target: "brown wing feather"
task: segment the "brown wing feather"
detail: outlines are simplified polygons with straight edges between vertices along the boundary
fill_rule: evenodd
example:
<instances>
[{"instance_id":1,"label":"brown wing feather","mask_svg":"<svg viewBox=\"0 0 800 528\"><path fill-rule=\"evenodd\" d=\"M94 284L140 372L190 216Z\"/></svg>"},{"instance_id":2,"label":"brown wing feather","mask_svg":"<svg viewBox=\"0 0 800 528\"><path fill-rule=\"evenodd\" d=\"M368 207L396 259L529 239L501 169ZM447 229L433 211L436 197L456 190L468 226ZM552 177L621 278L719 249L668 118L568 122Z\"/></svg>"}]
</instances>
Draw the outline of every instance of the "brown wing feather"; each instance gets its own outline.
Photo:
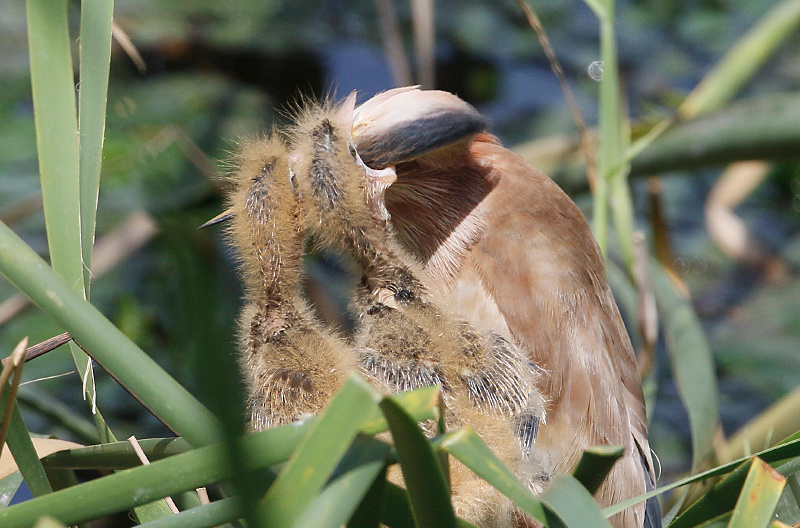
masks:
<instances>
[{"instance_id":1,"label":"brown wing feather","mask_svg":"<svg viewBox=\"0 0 800 528\"><path fill-rule=\"evenodd\" d=\"M624 445L626 453L597 494L598 501L604 506L646 491L639 459L640 447L651 469L642 392L631 345L608 285L600 253L582 213L552 180L503 147L490 134L479 134L461 155L447 152L448 163L442 163L435 153L398 167L398 182L387 193L387 205L400 239L425 262L430 275L440 282L459 283L461 272L479 276L517 342L528 349L532 360L549 374L541 390L548 401L546 423L540 430L538 444L550 453L554 470L571 471L584 449L595 444ZM612 518L614 526L641 527L645 513L643 503Z\"/></svg>"}]
</instances>

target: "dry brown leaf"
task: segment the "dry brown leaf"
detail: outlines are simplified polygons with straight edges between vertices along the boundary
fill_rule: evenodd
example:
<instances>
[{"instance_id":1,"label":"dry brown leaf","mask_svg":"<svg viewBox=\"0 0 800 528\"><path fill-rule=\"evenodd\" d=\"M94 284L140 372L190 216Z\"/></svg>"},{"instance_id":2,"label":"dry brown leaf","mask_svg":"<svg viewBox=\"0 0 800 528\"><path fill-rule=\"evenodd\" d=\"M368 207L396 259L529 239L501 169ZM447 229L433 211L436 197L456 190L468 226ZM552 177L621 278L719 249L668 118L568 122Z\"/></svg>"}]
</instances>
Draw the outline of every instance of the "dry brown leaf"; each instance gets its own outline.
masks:
<instances>
[{"instance_id":1,"label":"dry brown leaf","mask_svg":"<svg viewBox=\"0 0 800 528\"><path fill-rule=\"evenodd\" d=\"M57 439L32 438L33 445L40 459L58 451L84 447L83 445L74 442ZM7 477L15 472L19 469L13 457L8 449L4 449L1 457L0 455L0 479Z\"/></svg>"}]
</instances>

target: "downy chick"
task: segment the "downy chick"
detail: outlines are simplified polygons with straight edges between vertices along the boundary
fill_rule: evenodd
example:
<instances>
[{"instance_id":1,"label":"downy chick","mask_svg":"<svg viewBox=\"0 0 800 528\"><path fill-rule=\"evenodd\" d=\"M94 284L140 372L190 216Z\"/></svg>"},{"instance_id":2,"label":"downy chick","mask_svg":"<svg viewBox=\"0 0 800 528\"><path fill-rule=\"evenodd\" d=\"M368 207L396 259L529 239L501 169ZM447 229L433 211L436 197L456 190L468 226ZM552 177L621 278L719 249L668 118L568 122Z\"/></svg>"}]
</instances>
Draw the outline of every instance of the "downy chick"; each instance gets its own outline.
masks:
<instances>
[{"instance_id":1,"label":"downy chick","mask_svg":"<svg viewBox=\"0 0 800 528\"><path fill-rule=\"evenodd\" d=\"M300 223L298 202L290 180L287 146L274 136L244 142L237 156L232 179L233 187L228 197L232 222L228 233L230 243L237 250L245 286L246 301L240 317L241 366L248 386L252 428L258 431L319 413L342 383L347 371L356 367L356 355L342 340L318 323L300 292L301 271L304 236Z\"/></svg>"},{"instance_id":2,"label":"downy chick","mask_svg":"<svg viewBox=\"0 0 800 528\"><path fill-rule=\"evenodd\" d=\"M365 175L366 169L351 144L350 134L355 97L351 96L339 108L326 104L312 106L299 117L292 135L293 147L290 162L299 189L306 229L316 234L323 245L350 255L361 268L363 275L353 302L359 321L355 341L362 369L387 391L394 392L440 383L448 406L448 427L471 424L502 460L536 491L540 491L542 477L536 456L531 456L531 447L537 428L542 402L535 388L537 371L512 343L493 332L482 333L431 302L419 277L423 273L395 241L388 227L388 216L382 202L382 192L395 178L393 170ZM453 467L454 502L458 514L483 526L508 526L514 510L486 484L456 463Z\"/></svg>"}]
</instances>

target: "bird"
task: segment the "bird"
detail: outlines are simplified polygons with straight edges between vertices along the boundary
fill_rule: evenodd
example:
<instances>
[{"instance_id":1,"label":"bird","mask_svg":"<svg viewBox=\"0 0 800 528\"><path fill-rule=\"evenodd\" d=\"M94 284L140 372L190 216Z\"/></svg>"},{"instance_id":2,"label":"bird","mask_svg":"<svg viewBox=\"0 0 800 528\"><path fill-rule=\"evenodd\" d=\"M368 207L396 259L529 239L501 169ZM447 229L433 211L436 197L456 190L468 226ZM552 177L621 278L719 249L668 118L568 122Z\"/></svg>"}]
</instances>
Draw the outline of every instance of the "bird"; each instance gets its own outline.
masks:
<instances>
[{"instance_id":1,"label":"bird","mask_svg":"<svg viewBox=\"0 0 800 528\"><path fill-rule=\"evenodd\" d=\"M301 294L302 258L305 237L299 217L299 203L292 185L286 145L277 133L267 136L243 140L234 159L227 211L216 219L230 219L227 239L238 253L240 270L244 281L245 301L240 317L240 364L247 386L251 430L262 430L318 414L344 382L347 373L357 366L354 350L341 337L318 321Z\"/></svg>"},{"instance_id":2,"label":"bird","mask_svg":"<svg viewBox=\"0 0 800 528\"><path fill-rule=\"evenodd\" d=\"M394 170L372 171L362 163L351 139L355 93L338 105L329 101L308 105L296 115L290 135L290 166L297 183L306 232L314 234L322 246L352 257L363 275L352 299L357 321L354 342L362 371L380 387L391 393L436 384L441 384L446 404L448 429L470 424L517 475L535 491L542 491L544 475L533 444L543 403L535 387L539 370L512 342L491 329L480 329L453 314L449 307L432 302L424 285L423 270L393 238L381 195L395 180ZM516 513L510 502L458 463L452 466L453 501L457 514L483 527L509 526Z\"/></svg>"},{"instance_id":3,"label":"bird","mask_svg":"<svg viewBox=\"0 0 800 528\"><path fill-rule=\"evenodd\" d=\"M501 329L545 374L537 379L546 405L536 444L546 455L551 471L572 472L585 448L599 444L624 446L624 452L594 496L603 508L654 489L655 474L647 436L646 410L632 345L606 279L603 259L584 216L571 199L549 178L502 145L496 137L487 132L487 121L472 106L448 92L405 87L378 94L355 109L351 140L362 161L373 171L394 168L395 180L382 194L391 229L400 245L421 263L426 286L437 303L459 307L464 318L476 326ZM617 528L656 527L662 525L656 497L611 516L610 523Z\"/></svg>"}]
</instances>

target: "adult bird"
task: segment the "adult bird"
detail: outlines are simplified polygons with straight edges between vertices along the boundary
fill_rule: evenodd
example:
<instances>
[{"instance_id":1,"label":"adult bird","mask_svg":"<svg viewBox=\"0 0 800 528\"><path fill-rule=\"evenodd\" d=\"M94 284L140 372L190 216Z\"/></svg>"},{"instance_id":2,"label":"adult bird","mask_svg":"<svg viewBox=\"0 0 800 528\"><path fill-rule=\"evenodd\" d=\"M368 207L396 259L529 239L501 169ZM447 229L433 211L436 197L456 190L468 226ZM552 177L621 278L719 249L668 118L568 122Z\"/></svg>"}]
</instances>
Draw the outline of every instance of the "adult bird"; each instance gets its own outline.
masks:
<instances>
[{"instance_id":1,"label":"adult bird","mask_svg":"<svg viewBox=\"0 0 800 528\"><path fill-rule=\"evenodd\" d=\"M356 109L352 136L361 159L372 169L394 168L398 179L385 191L385 203L396 239L422 262L429 278L426 286L437 295L437 302L458 308L463 316L477 326L508 330L510 336L545 373L540 389L545 399L546 420L539 431L537 446L548 454L553 472L573 470L585 448L599 444L624 446L624 453L595 495L600 506L607 506L654 489L654 470L648 442L644 401L633 349L606 279L603 260L584 216L566 194L549 178L500 144L497 138L486 132L486 121L473 107L450 93L408 87L379 94ZM660 526L660 512L655 498L624 510L610 519L614 527L635 528Z\"/></svg>"}]
</instances>

